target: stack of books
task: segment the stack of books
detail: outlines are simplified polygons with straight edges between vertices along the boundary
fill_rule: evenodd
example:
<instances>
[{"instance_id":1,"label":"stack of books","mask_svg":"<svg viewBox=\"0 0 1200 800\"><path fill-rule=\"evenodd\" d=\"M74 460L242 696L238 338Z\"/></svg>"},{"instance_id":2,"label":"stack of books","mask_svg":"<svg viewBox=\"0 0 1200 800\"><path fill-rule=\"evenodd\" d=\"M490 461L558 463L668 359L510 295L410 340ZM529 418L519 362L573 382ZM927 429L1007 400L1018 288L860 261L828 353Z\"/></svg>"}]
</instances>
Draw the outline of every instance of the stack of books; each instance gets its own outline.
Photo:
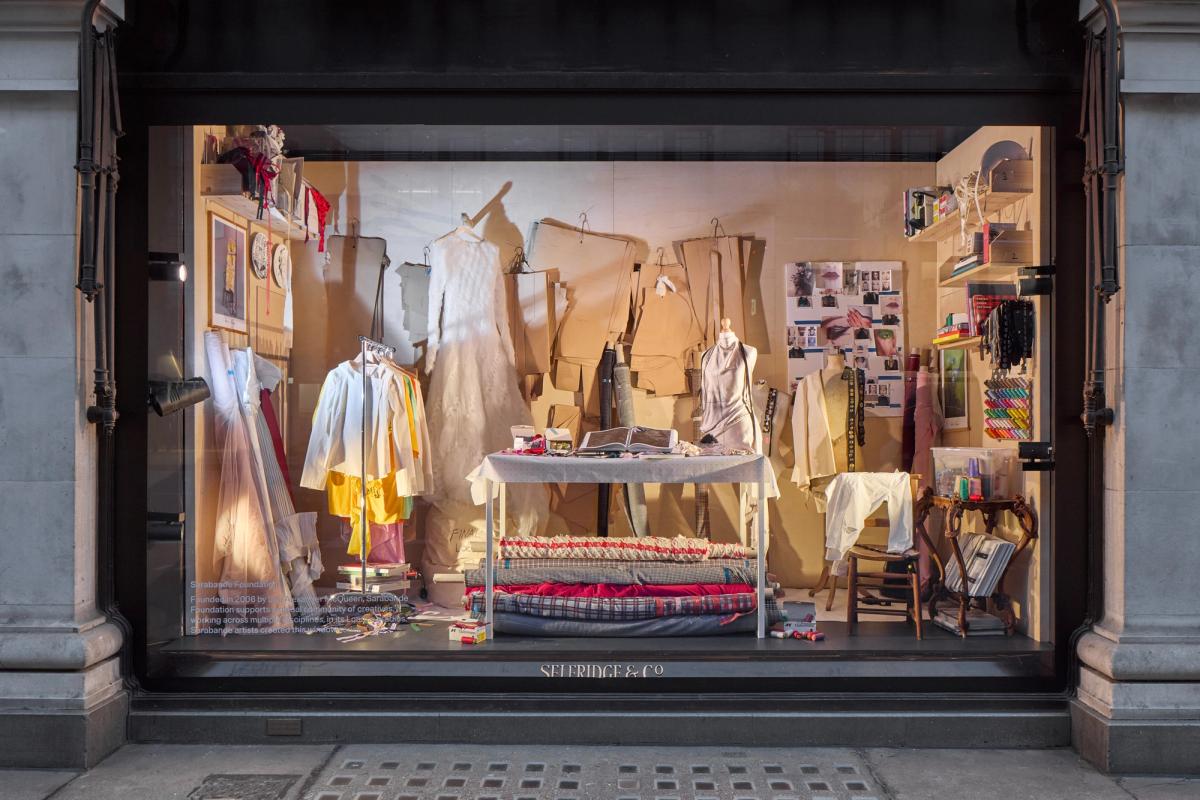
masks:
<instances>
[{"instance_id":1,"label":"stack of books","mask_svg":"<svg viewBox=\"0 0 1200 800\"><path fill-rule=\"evenodd\" d=\"M955 277L964 273L983 263L981 253L970 253L959 259L955 264L950 274L950 277Z\"/></svg>"},{"instance_id":2,"label":"stack of books","mask_svg":"<svg viewBox=\"0 0 1200 800\"><path fill-rule=\"evenodd\" d=\"M946 588L973 597L990 597L994 592L1016 550L1016 545L999 537L982 534L963 534L960 546L967 572L967 584L969 589L964 590L962 577L956 559L950 558L946 564L945 583Z\"/></svg>"},{"instance_id":3,"label":"stack of books","mask_svg":"<svg viewBox=\"0 0 1200 800\"><path fill-rule=\"evenodd\" d=\"M339 565L338 570L340 578L336 585L341 590L371 593L383 593L406 594L410 584L411 566L406 563L378 563L368 564L365 569L366 578L364 584L362 564L352 564Z\"/></svg>"},{"instance_id":4,"label":"stack of books","mask_svg":"<svg viewBox=\"0 0 1200 800\"><path fill-rule=\"evenodd\" d=\"M967 313L956 313L948 315L943 326L938 329L933 340L933 344L949 344L959 340L970 337L970 323Z\"/></svg>"},{"instance_id":5,"label":"stack of books","mask_svg":"<svg viewBox=\"0 0 1200 800\"><path fill-rule=\"evenodd\" d=\"M998 616L976 609L967 609L967 636L1000 636L1005 635L1004 622ZM944 607L939 609L937 614L933 621L936 625L957 635L962 634L958 621L958 607Z\"/></svg>"},{"instance_id":6,"label":"stack of books","mask_svg":"<svg viewBox=\"0 0 1200 800\"><path fill-rule=\"evenodd\" d=\"M983 321L989 316L992 310L1005 301L1017 299L1017 288L1015 284L1009 283L968 283L967 288L967 304L970 311L969 320L971 336L979 335Z\"/></svg>"}]
</instances>

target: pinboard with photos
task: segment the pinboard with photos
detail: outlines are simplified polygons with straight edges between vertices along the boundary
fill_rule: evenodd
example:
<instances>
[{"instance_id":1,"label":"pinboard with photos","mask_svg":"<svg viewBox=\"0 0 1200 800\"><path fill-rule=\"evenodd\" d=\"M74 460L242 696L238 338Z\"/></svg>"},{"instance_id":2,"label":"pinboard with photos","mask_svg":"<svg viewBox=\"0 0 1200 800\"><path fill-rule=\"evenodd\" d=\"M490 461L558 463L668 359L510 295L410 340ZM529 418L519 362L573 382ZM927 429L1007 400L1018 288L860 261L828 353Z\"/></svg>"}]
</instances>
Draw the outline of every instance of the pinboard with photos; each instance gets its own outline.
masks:
<instances>
[{"instance_id":1,"label":"pinboard with photos","mask_svg":"<svg viewBox=\"0 0 1200 800\"><path fill-rule=\"evenodd\" d=\"M902 413L905 334L903 304L903 261L811 261L788 263L785 268L788 371L789 384L793 388L801 378L824 367L832 345L841 351L848 365L855 365L865 371L865 407L868 414L879 416L896 416Z\"/></svg>"}]
</instances>

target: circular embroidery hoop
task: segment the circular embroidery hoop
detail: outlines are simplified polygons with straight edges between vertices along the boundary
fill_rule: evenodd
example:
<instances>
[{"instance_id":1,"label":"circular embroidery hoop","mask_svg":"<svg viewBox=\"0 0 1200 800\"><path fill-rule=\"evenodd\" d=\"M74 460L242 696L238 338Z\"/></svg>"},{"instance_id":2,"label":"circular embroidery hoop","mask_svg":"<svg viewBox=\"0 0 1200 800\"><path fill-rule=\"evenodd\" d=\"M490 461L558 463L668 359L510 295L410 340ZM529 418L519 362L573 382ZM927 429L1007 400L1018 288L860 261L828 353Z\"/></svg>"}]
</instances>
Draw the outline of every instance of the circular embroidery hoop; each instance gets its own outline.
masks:
<instances>
[{"instance_id":1,"label":"circular embroidery hoop","mask_svg":"<svg viewBox=\"0 0 1200 800\"><path fill-rule=\"evenodd\" d=\"M290 287L291 271L291 267L290 252L285 244L279 244L274 251L272 261L272 277L277 287L285 291Z\"/></svg>"},{"instance_id":2,"label":"circular embroidery hoop","mask_svg":"<svg viewBox=\"0 0 1200 800\"><path fill-rule=\"evenodd\" d=\"M251 263L252 269L256 277L260 279L265 279L267 274L269 261L269 248L266 234L260 231L255 233L252 238L251 247Z\"/></svg>"}]
</instances>

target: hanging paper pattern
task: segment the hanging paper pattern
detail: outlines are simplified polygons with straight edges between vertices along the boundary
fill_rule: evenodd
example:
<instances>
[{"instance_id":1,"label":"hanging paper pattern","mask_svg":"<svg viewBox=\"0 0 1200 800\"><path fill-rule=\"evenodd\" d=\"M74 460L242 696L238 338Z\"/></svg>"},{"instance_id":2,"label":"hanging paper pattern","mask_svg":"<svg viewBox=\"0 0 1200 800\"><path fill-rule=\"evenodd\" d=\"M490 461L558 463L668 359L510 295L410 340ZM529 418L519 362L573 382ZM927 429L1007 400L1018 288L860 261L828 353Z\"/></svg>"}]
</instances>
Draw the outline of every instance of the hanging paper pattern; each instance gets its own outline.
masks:
<instances>
[{"instance_id":1,"label":"hanging paper pattern","mask_svg":"<svg viewBox=\"0 0 1200 800\"><path fill-rule=\"evenodd\" d=\"M785 265L788 378L793 391L797 381L810 373L824 368L831 344L843 353L847 364L865 371L864 403L867 413L876 416L897 416L902 413L905 334L903 306L903 263L898 261L860 261L856 262L794 262Z\"/></svg>"}]
</instances>

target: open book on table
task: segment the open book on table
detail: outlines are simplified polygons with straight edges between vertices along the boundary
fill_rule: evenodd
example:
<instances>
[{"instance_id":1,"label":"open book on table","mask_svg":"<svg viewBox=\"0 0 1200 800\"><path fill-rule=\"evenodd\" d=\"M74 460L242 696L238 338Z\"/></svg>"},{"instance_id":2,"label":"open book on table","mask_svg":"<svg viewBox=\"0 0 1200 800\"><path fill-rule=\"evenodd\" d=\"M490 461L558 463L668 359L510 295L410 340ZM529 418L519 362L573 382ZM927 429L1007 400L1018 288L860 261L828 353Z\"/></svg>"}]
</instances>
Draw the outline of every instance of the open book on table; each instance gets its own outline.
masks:
<instances>
[{"instance_id":1,"label":"open book on table","mask_svg":"<svg viewBox=\"0 0 1200 800\"><path fill-rule=\"evenodd\" d=\"M586 433L577 452L582 454L595 453L666 453L671 451L678 441L678 433L673 429L656 429L637 426L619 427Z\"/></svg>"}]
</instances>

